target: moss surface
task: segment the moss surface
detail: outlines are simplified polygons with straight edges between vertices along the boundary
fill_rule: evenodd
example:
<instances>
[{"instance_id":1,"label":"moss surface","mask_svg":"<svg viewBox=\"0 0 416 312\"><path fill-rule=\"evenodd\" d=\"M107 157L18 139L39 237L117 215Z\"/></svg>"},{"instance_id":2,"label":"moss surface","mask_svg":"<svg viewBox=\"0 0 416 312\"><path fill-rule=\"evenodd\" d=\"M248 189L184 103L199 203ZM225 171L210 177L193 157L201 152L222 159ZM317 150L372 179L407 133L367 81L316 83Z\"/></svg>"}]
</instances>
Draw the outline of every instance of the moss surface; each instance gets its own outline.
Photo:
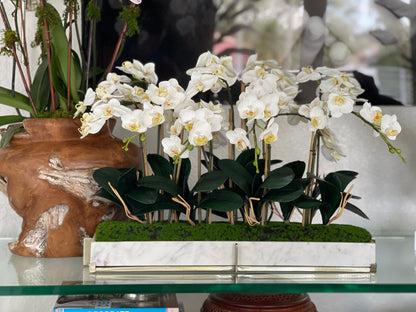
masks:
<instances>
[{"instance_id":1,"label":"moss surface","mask_svg":"<svg viewBox=\"0 0 416 312\"><path fill-rule=\"evenodd\" d=\"M173 223L167 223L161 222L150 224L141 224L134 221L107 221L99 224L96 230L96 241L179 241L202 240L233 241L290 241L343 242L371 242L371 234L366 230L362 228L350 225L332 224L328 226L319 224L315 224L304 227L298 223L292 223L272 222L264 226L250 226L245 223L232 224L219 222L208 224L203 223L192 226L185 222Z\"/></svg>"}]
</instances>

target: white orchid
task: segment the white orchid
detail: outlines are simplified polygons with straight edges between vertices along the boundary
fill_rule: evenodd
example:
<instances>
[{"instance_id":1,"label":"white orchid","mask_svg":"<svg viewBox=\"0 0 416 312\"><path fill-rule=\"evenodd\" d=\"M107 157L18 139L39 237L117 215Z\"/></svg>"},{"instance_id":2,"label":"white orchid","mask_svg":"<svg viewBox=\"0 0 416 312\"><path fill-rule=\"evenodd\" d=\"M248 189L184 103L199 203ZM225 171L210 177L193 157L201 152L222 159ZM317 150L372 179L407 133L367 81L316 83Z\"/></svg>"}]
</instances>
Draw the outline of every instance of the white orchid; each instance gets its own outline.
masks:
<instances>
[{"instance_id":1,"label":"white orchid","mask_svg":"<svg viewBox=\"0 0 416 312\"><path fill-rule=\"evenodd\" d=\"M139 109L135 109L128 114L125 114L121 116L122 128L123 128L134 133L142 133L146 132L148 128L152 126L152 117L150 114L146 114L143 110Z\"/></svg>"},{"instance_id":2,"label":"white orchid","mask_svg":"<svg viewBox=\"0 0 416 312\"><path fill-rule=\"evenodd\" d=\"M188 139L190 143L191 144L195 146L203 146L207 144L208 142L212 140L212 130L211 125L206 121L200 120L196 122L194 126L189 133Z\"/></svg>"},{"instance_id":3,"label":"white orchid","mask_svg":"<svg viewBox=\"0 0 416 312\"><path fill-rule=\"evenodd\" d=\"M323 146L322 152L325 158L331 161L339 161L342 156L344 156L344 155L335 136L335 135L332 131L327 128L320 130Z\"/></svg>"},{"instance_id":4,"label":"white orchid","mask_svg":"<svg viewBox=\"0 0 416 312\"><path fill-rule=\"evenodd\" d=\"M340 117L344 114L350 113L353 111L353 107L355 103L353 99L352 99L348 96L343 94L331 93L329 95L327 104L332 117L336 118Z\"/></svg>"},{"instance_id":5,"label":"white orchid","mask_svg":"<svg viewBox=\"0 0 416 312\"><path fill-rule=\"evenodd\" d=\"M239 151L243 151L247 149L247 148L251 148L250 142L248 138L247 137L247 133L244 129L240 128L235 128L237 129L226 131L226 136L230 143L236 146Z\"/></svg>"},{"instance_id":6,"label":"white orchid","mask_svg":"<svg viewBox=\"0 0 416 312\"><path fill-rule=\"evenodd\" d=\"M397 120L397 116L395 115L388 115L386 114L382 116L382 118L380 128L382 133L383 133L391 140L395 140L397 136L401 131L401 127L398 121Z\"/></svg>"},{"instance_id":7,"label":"white orchid","mask_svg":"<svg viewBox=\"0 0 416 312\"><path fill-rule=\"evenodd\" d=\"M324 129L327 125L328 121L328 117L323 108L316 106L317 107L313 107L310 111L310 123L312 127L313 130L322 129Z\"/></svg>"},{"instance_id":8,"label":"white orchid","mask_svg":"<svg viewBox=\"0 0 416 312\"><path fill-rule=\"evenodd\" d=\"M150 104L151 103L145 103L143 107L143 113L145 117L145 120L151 120L151 123L149 127L152 127L160 125L164 123L165 119L164 115L164 111L162 107Z\"/></svg>"},{"instance_id":9,"label":"white orchid","mask_svg":"<svg viewBox=\"0 0 416 312\"><path fill-rule=\"evenodd\" d=\"M256 119L260 119L264 118L264 116L265 104L256 97L256 96L249 94L242 93L238 102L236 103L239 114L241 119L247 119L251 120Z\"/></svg>"},{"instance_id":10,"label":"white orchid","mask_svg":"<svg viewBox=\"0 0 416 312\"><path fill-rule=\"evenodd\" d=\"M75 105L76 111L73 117L74 118L75 118L80 114L81 114L85 113L86 109L94 104L96 99L96 95L95 91L91 88L87 88L89 89L87 90L83 101L81 101Z\"/></svg>"},{"instance_id":11,"label":"white orchid","mask_svg":"<svg viewBox=\"0 0 416 312\"><path fill-rule=\"evenodd\" d=\"M166 153L169 157L173 158L177 157L182 158L189 158L189 151L186 147L186 146L182 144L181 140L178 136L174 135L171 135L170 137L162 139L162 144L164 153Z\"/></svg>"},{"instance_id":12,"label":"white orchid","mask_svg":"<svg viewBox=\"0 0 416 312\"><path fill-rule=\"evenodd\" d=\"M183 126L179 119L176 119L174 123L170 128L169 134L170 132L170 134L178 136L182 132Z\"/></svg>"},{"instance_id":13,"label":"white orchid","mask_svg":"<svg viewBox=\"0 0 416 312\"><path fill-rule=\"evenodd\" d=\"M210 90L214 93L218 93L222 88L231 86L237 81L237 75L232 64L232 58L227 56L223 57L219 57L214 55L209 51L200 55L195 68L189 69L186 73L191 76L191 81L190 81L186 92L189 97L192 97L199 92L205 92Z\"/></svg>"},{"instance_id":14,"label":"white orchid","mask_svg":"<svg viewBox=\"0 0 416 312\"><path fill-rule=\"evenodd\" d=\"M382 116L382 112L380 108L376 106L372 106L369 102L365 102L363 105L362 109L360 110L360 114L364 119L372 124L379 126L381 125Z\"/></svg>"},{"instance_id":15,"label":"white orchid","mask_svg":"<svg viewBox=\"0 0 416 312\"><path fill-rule=\"evenodd\" d=\"M315 81L320 79L321 78L321 74L317 71L312 68L312 66L306 66L308 67L303 67L301 71L297 74L296 78L299 83L303 83L309 81Z\"/></svg>"},{"instance_id":16,"label":"white orchid","mask_svg":"<svg viewBox=\"0 0 416 312\"><path fill-rule=\"evenodd\" d=\"M102 119L106 120L112 117L120 117L125 114L127 113L127 114L131 112L131 110L125 106L121 105L120 101L116 99L111 99L111 100L107 102L103 102L99 105L93 106L93 111L95 115Z\"/></svg>"},{"instance_id":17,"label":"white orchid","mask_svg":"<svg viewBox=\"0 0 416 312\"><path fill-rule=\"evenodd\" d=\"M213 75L209 74L203 73L197 71L192 73L191 78L191 79L186 90L186 97L191 98L195 95L200 92L205 92L209 90L214 86L218 79Z\"/></svg>"},{"instance_id":18,"label":"white orchid","mask_svg":"<svg viewBox=\"0 0 416 312\"><path fill-rule=\"evenodd\" d=\"M171 79L167 81L161 81L158 86L154 85L155 84L150 84L146 92L152 102L163 107L165 109L173 109L185 100L185 93L183 89L179 85L177 79Z\"/></svg>"},{"instance_id":19,"label":"white orchid","mask_svg":"<svg viewBox=\"0 0 416 312\"><path fill-rule=\"evenodd\" d=\"M97 133L101 130L104 125L107 119L103 119L98 116L97 116L92 113L84 113L81 119L81 126L79 130L82 139L83 138L85 137L89 134L93 134Z\"/></svg>"},{"instance_id":20,"label":"white orchid","mask_svg":"<svg viewBox=\"0 0 416 312\"><path fill-rule=\"evenodd\" d=\"M155 72L155 64L153 63L148 63L144 65L140 62L137 60L133 60L133 62L127 61L123 62L122 66L117 68L125 73L130 74L136 79L141 80L143 80L149 83L156 84L157 84L158 80L158 78Z\"/></svg>"},{"instance_id":21,"label":"white orchid","mask_svg":"<svg viewBox=\"0 0 416 312\"><path fill-rule=\"evenodd\" d=\"M266 144L270 144L277 141L277 136L279 128L278 124L273 121L275 120L271 119L266 129L260 134L259 139L259 140L263 140Z\"/></svg>"}]
</instances>

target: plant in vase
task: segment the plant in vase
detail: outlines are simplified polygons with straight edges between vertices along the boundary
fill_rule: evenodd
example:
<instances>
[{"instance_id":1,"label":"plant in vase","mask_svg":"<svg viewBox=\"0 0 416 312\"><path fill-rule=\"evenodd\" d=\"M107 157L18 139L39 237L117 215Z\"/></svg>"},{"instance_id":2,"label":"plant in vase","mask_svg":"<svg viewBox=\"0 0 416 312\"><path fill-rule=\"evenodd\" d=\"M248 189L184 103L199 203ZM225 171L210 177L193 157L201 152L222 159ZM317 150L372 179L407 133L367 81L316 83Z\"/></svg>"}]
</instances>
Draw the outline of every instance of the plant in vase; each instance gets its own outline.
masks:
<instances>
[{"instance_id":1,"label":"plant in vase","mask_svg":"<svg viewBox=\"0 0 416 312\"><path fill-rule=\"evenodd\" d=\"M85 89L100 71L90 67L93 48L93 40L85 49L81 46L78 29L79 15L79 1L66 1L63 16L48 1L41 1L36 11L37 22L37 31L32 44L40 45L41 54L38 65L34 74L30 72L28 41L26 34L26 17L34 13L26 12L24 8L24 1L12 1L0 3L1 21L4 27L2 53L12 56L14 68L11 89L0 87L0 103L16 109L15 115L0 116L0 126L7 126L2 132L0 156L2 160L0 166L1 190L8 195L12 207L23 219L22 230L17 241L9 245L12 252L20 255L44 257L78 256L82 254L82 238L93 235L96 225L101 221L117 216L115 207L106 203L94 196L97 187L92 178L92 170L104 166L124 167L137 165L138 149L133 147L129 153L119 152L122 142L111 135L111 131L114 124L110 124L102 130L97 138L92 138L80 143L78 132L80 122L72 118L80 99L85 96ZM131 23L140 14L134 0L126 2L126 6L120 15L127 20L114 51L114 56L107 70L111 70L129 29L136 29L137 25ZM99 16L99 8L94 1L89 1L87 16L94 30L94 22ZM15 71L20 78L26 94L18 93L15 89ZM80 54L74 51L75 37L80 47ZM87 57L83 55L82 51L87 51ZM97 153L104 157L96 157Z\"/></svg>"},{"instance_id":2,"label":"plant in vase","mask_svg":"<svg viewBox=\"0 0 416 312\"><path fill-rule=\"evenodd\" d=\"M119 116L123 128L135 133L125 140L125 151L134 137L139 137L143 145L143 171L136 168L119 170L109 167L96 170L93 177L102 188L98 194L123 206L128 216L140 223L124 222L126 235L122 236L118 223L101 224L96 233L96 239L121 240L156 240L163 235L162 241L171 238L177 240L208 239L220 240L236 239L234 230L240 226L245 239L259 239L256 231L280 232L270 220L274 214L284 220L278 225L284 228L283 240L296 240L310 231L313 217L319 213L323 222L317 232L330 231L333 225L342 228L331 238L329 233L325 240L343 240L342 235L353 237L359 241L371 242L371 234L354 226L351 232L340 234L346 227L332 224L347 209L367 219L364 212L349 201L353 196L349 185L357 176L356 172L342 170L321 175L318 171L319 150L323 148L323 154L335 160L343 156L329 125L346 114L351 114L373 129L375 134L381 137L391 152L396 154L404 161L400 150L392 145L391 140L395 140L401 129L395 115L388 115L358 96L363 92L357 81L349 74L325 67L315 68L305 67L296 75L283 70L274 60L260 61L255 54L249 57L245 69L239 74L233 69L231 57L218 57L207 52L200 56L195 67L189 70L190 82L185 90L173 79L157 83L153 64L141 64L138 60L124 62L118 69L132 76L132 80L124 75L110 74L110 81L101 83L95 91L89 90L89 112L83 114L81 132L83 138L98 131L106 119ZM279 160L272 157L271 149L273 144L278 144L279 119L284 115L294 124L300 121L308 123L311 131L310 153L308 163L297 160L281 165ZM294 102L301 91L301 82L317 81L316 97L308 104L299 105ZM162 153L147 155L146 142L147 130L157 126ZM227 158L215 155L214 145L224 128L229 145ZM191 172L190 153L196 153L197 182L191 187L188 182ZM217 101L212 101L206 96L209 91L215 95L221 92L226 93L228 108ZM231 86L239 80L243 88L236 102L232 99ZM219 223L211 220L213 213L229 221L225 229L217 227ZM302 226L291 224L290 219L296 210L302 214ZM183 214L190 224L177 222ZM239 115L240 127L235 126L235 112ZM278 240L261 234L261 240ZM356 108L356 102L363 102L361 109ZM183 232L182 236L174 235L174 231ZM210 229L219 236L207 234Z\"/></svg>"}]
</instances>

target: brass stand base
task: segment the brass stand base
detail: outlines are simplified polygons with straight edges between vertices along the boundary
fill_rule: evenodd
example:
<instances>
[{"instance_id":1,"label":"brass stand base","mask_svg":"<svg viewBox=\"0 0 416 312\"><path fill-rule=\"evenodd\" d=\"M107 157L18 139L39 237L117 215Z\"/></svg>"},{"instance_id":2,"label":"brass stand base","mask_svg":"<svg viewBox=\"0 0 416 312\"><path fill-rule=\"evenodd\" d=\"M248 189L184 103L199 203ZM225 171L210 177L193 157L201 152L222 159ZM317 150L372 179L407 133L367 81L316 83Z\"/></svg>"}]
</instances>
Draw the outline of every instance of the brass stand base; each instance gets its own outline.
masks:
<instances>
[{"instance_id":1,"label":"brass stand base","mask_svg":"<svg viewBox=\"0 0 416 312\"><path fill-rule=\"evenodd\" d=\"M308 295L304 293L296 294L287 294L283 293L273 294L252 294L250 293L246 294L233 293L229 294L210 294L204 303L201 309L201 312L262 312L315 312L317 311L315 306Z\"/></svg>"}]
</instances>

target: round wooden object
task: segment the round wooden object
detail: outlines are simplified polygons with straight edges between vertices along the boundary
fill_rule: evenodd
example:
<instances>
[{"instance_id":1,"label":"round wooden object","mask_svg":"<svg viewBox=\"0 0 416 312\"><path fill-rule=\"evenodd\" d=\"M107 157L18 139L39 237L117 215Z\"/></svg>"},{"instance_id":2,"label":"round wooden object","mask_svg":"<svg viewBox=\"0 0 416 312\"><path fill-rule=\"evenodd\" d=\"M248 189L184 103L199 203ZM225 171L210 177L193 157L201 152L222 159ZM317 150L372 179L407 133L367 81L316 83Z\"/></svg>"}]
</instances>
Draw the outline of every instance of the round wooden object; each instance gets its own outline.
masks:
<instances>
[{"instance_id":1,"label":"round wooden object","mask_svg":"<svg viewBox=\"0 0 416 312\"><path fill-rule=\"evenodd\" d=\"M276 293L278 294L255 294L245 293L241 294L237 293L225 294L210 294L204 303L201 312L267 312L315 312L317 311L315 306L308 295L304 293L296 294Z\"/></svg>"}]
</instances>

